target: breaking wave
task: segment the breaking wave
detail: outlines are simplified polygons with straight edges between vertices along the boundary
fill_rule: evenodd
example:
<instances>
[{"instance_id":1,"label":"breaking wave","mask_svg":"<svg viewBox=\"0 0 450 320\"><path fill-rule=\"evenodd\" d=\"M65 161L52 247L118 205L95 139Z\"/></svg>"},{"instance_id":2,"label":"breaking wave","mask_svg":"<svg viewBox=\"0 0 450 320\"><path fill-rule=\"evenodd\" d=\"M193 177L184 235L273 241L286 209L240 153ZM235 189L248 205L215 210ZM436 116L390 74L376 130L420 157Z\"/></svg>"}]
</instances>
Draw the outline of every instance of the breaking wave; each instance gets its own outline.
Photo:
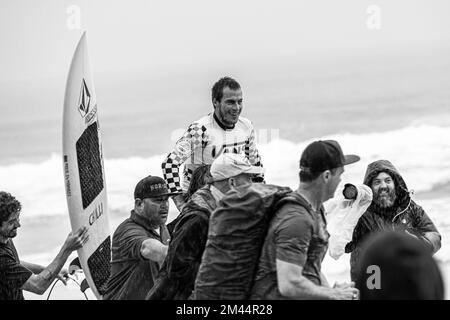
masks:
<instances>
[{"instance_id":1,"label":"breaking wave","mask_svg":"<svg viewBox=\"0 0 450 320\"><path fill-rule=\"evenodd\" d=\"M335 139L339 141L345 153L354 153L361 156L361 161L346 167L342 182L361 183L367 166L371 162L378 159L388 159L400 170L409 188L418 191L428 191L439 185L447 185L450 180L450 127L423 125L417 125L393 131L365 134L344 134L324 136L320 139ZM0 167L0 189L10 192L22 202L24 217L32 217L67 214L67 206L65 196L61 154L51 154L47 160L40 163L19 163ZM149 174L162 176L161 165L165 155L155 155L147 158L136 157L105 160L105 166L109 211L129 211L133 203L132 195L135 185L140 178ZM300 155L305 146L313 140L294 143L294 142L278 139L259 147L266 173L266 182L284 185L296 188L298 183L297 174Z\"/></svg>"}]
</instances>

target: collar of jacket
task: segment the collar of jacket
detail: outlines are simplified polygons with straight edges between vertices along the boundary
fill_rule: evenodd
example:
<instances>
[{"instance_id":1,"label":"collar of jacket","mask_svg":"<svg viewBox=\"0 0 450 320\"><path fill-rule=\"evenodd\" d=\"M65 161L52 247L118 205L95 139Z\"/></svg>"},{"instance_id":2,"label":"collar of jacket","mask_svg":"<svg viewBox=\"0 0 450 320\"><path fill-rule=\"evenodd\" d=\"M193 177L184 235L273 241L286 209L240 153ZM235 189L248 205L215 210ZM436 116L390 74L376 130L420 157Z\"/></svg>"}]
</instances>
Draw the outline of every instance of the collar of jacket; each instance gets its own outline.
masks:
<instances>
[{"instance_id":1,"label":"collar of jacket","mask_svg":"<svg viewBox=\"0 0 450 320\"><path fill-rule=\"evenodd\" d=\"M214 197L211 192L210 187L211 186L207 185L198 190L194 193L186 206L195 206L200 207L206 209L210 212L214 211L216 209L217 205L216 201Z\"/></svg>"},{"instance_id":2,"label":"collar of jacket","mask_svg":"<svg viewBox=\"0 0 450 320\"><path fill-rule=\"evenodd\" d=\"M224 130L231 130L235 128L235 125L231 126L233 127L228 127L219 120L214 111L213 113L213 117L217 124Z\"/></svg>"}]
</instances>

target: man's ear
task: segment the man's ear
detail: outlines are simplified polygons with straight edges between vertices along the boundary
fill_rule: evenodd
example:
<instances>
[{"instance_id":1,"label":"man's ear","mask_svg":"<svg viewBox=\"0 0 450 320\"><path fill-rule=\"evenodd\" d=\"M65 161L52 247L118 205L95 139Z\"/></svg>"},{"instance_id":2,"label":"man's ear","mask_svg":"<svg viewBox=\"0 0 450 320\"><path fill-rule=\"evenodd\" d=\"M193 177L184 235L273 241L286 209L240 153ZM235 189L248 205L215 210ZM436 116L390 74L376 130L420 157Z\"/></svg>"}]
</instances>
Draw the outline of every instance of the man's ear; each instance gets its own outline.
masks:
<instances>
[{"instance_id":1,"label":"man's ear","mask_svg":"<svg viewBox=\"0 0 450 320\"><path fill-rule=\"evenodd\" d=\"M139 208L139 207L143 206L144 202L144 201L138 198L136 198L135 201L135 208Z\"/></svg>"},{"instance_id":2,"label":"man's ear","mask_svg":"<svg viewBox=\"0 0 450 320\"><path fill-rule=\"evenodd\" d=\"M331 174L330 170L327 170L322 173L322 177L324 181L325 182L326 182L331 178Z\"/></svg>"},{"instance_id":3,"label":"man's ear","mask_svg":"<svg viewBox=\"0 0 450 320\"><path fill-rule=\"evenodd\" d=\"M217 99L213 99L212 102L215 110L217 107L218 107L220 103L219 102Z\"/></svg>"}]
</instances>

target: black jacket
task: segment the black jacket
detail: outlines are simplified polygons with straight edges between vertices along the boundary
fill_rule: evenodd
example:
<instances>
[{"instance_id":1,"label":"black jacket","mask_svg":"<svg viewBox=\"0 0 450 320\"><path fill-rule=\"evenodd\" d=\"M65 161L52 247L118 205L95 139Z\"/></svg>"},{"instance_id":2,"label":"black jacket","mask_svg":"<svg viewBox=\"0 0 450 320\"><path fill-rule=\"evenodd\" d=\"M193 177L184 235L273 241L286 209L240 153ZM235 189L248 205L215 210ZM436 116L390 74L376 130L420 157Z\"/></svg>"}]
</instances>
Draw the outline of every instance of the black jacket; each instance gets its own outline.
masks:
<instances>
[{"instance_id":1,"label":"black jacket","mask_svg":"<svg viewBox=\"0 0 450 320\"><path fill-rule=\"evenodd\" d=\"M195 193L184 207L178 221L175 226L169 246L167 255L156 280L154 285L147 295L146 300L183 300L188 299L194 288L195 280L205 246L208 234L209 218L211 213L216 207L216 202L210 191L209 185L200 189Z\"/></svg>"},{"instance_id":2,"label":"black jacket","mask_svg":"<svg viewBox=\"0 0 450 320\"><path fill-rule=\"evenodd\" d=\"M352 281L356 281L357 267L364 242L370 235L383 231L407 231L426 243L433 253L439 250L441 245L441 237L433 223L423 209L411 199L407 186L397 169L388 160L378 160L368 165L364 180L364 184L370 187L372 181L379 173L384 172L388 173L393 179L395 184L397 198L392 208L383 209L378 206L373 202L359 220L354 230L351 242L346 245L346 253L351 253L351 275Z\"/></svg>"}]
</instances>

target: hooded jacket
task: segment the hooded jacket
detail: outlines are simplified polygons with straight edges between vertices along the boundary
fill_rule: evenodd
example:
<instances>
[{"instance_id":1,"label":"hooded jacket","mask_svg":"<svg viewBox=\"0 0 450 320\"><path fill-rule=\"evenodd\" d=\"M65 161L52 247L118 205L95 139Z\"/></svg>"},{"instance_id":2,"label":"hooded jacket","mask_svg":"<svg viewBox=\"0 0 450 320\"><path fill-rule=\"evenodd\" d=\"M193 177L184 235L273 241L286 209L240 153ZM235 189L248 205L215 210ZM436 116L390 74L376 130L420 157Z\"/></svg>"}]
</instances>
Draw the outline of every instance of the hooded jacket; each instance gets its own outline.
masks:
<instances>
[{"instance_id":1,"label":"hooded jacket","mask_svg":"<svg viewBox=\"0 0 450 320\"><path fill-rule=\"evenodd\" d=\"M169 245L168 252L154 285L147 295L146 300L185 300L189 298L194 288L195 279L199 268L202 256L207 240L210 214L216 207L216 201L211 192L209 186L205 186L193 194L191 198L184 207L177 223L174 228L171 241Z\"/></svg>"},{"instance_id":2,"label":"hooded jacket","mask_svg":"<svg viewBox=\"0 0 450 320\"><path fill-rule=\"evenodd\" d=\"M412 200L406 184L397 169L388 160L378 160L368 165L364 180L364 184L371 187L372 181L379 173L384 172L390 175L394 182L396 195L397 197L393 206L388 208L381 208L373 200L369 207L359 220L354 230L351 242L346 245L345 252L351 254L350 262L351 266L351 275L352 281L356 281L356 270L364 242L372 234L384 231L392 231L409 232L425 243L429 247L431 252L434 253L440 249L441 243L441 236L433 223L423 209Z\"/></svg>"}]
</instances>

